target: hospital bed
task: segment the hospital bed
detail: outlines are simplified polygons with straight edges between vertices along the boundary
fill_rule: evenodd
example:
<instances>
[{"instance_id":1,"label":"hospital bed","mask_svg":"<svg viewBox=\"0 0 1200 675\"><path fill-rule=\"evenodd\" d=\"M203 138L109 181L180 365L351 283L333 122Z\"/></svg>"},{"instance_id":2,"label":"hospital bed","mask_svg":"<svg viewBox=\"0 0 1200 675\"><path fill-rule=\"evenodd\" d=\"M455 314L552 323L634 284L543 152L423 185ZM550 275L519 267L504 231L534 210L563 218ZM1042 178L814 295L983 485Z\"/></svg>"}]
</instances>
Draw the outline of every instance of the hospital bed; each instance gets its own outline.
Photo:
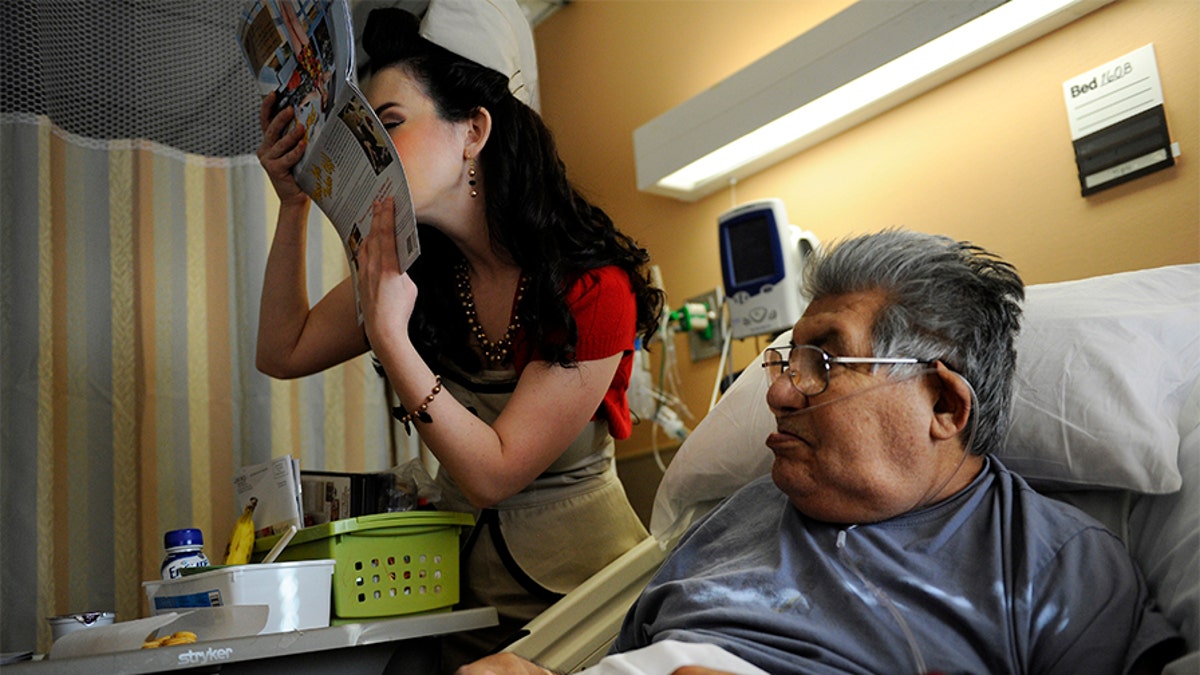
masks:
<instances>
[{"instance_id":1,"label":"hospital bed","mask_svg":"<svg viewBox=\"0 0 1200 675\"><path fill-rule=\"evenodd\" d=\"M1028 287L1023 328L1018 340L1012 423L1000 458L1039 490L1083 508L1121 537L1139 565L1161 609L1185 637L1189 653L1169 666L1166 673L1200 673L1200 264L1159 268ZM688 524L745 483L768 472L773 457L763 443L774 424L764 402L767 383L758 357L739 377L681 447L668 468L656 496L651 522L652 535L527 625L528 635L510 646L510 651L563 672L572 672L599 661L611 643L627 610ZM787 333L775 341L787 343Z\"/></svg>"}]
</instances>

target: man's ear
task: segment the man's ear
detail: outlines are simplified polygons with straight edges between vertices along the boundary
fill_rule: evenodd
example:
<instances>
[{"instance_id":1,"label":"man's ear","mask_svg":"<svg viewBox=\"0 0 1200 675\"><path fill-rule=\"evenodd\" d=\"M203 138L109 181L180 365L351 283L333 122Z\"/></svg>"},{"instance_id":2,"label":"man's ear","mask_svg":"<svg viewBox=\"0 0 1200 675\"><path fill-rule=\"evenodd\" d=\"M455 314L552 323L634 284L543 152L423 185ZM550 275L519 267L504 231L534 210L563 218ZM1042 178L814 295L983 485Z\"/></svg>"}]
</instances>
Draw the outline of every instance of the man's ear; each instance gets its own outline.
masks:
<instances>
[{"instance_id":1,"label":"man's ear","mask_svg":"<svg viewBox=\"0 0 1200 675\"><path fill-rule=\"evenodd\" d=\"M947 440L960 434L968 422L973 402L971 387L963 377L949 369L940 361L935 364L936 371L934 375L940 384L940 390L935 397L930 432L933 437L939 440Z\"/></svg>"},{"instance_id":2,"label":"man's ear","mask_svg":"<svg viewBox=\"0 0 1200 675\"><path fill-rule=\"evenodd\" d=\"M465 157L469 158L478 157L490 136L490 132L492 128L492 119L489 111L482 106L476 108L466 122L466 131L464 151Z\"/></svg>"}]
</instances>

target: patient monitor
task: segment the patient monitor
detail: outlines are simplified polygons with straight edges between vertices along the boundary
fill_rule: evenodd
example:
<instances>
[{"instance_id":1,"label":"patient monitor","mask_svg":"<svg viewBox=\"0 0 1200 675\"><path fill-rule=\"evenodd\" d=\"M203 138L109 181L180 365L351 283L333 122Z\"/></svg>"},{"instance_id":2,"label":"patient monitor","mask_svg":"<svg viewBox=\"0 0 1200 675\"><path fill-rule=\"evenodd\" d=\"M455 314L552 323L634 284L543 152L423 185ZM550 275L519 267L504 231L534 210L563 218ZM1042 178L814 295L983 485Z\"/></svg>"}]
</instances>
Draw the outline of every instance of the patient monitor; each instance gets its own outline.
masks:
<instances>
[{"instance_id":1,"label":"patient monitor","mask_svg":"<svg viewBox=\"0 0 1200 675\"><path fill-rule=\"evenodd\" d=\"M791 328L801 315L808 301L802 296L801 274L804 261L818 244L815 235L789 223L782 201L778 199L766 199L740 205L720 215L718 221L721 266L729 313L731 336L736 339L766 334L775 334Z\"/></svg>"}]
</instances>

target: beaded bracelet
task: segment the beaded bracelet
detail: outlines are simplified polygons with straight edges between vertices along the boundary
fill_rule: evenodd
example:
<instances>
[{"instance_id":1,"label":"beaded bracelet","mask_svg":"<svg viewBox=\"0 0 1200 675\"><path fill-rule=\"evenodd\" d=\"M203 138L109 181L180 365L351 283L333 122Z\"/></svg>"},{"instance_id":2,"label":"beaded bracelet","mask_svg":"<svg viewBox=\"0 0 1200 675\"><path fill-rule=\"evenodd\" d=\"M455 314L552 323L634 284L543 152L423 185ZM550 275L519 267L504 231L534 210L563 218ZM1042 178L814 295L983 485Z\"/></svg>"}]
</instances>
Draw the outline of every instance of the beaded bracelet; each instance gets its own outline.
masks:
<instances>
[{"instance_id":1,"label":"beaded bracelet","mask_svg":"<svg viewBox=\"0 0 1200 675\"><path fill-rule=\"evenodd\" d=\"M431 392L417 408L410 412L402 405L393 408L392 414L404 427L406 434L411 434L410 422L432 423L432 418L427 411L429 405L440 392L442 388L442 382L440 376L435 375L435 384Z\"/></svg>"}]
</instances>

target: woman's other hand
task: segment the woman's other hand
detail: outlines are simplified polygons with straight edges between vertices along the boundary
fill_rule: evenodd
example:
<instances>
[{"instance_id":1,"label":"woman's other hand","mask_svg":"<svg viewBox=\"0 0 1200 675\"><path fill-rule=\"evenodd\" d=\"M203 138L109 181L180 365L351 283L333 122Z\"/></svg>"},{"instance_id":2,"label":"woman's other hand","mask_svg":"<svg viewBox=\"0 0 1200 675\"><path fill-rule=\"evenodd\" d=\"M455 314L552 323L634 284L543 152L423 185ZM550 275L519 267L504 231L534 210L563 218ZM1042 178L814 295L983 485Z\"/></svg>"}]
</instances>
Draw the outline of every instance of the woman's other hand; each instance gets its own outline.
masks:
<instances>
[{"instance_id":1,"label":"woman's other hand","mask_svg":"<svg viewBox=\"0 0 1200 675\"><path fill-rule=\"evenodd\" d=\"M294 119L295 113L291 106L285 106L276 115L273 111L278 94L273 92L264 98L260 110L260 126L263 131L263 140L256 154L280 200L282 206L291 206L305 203L308 198L295 181L291 171L303 155L307 145L304 125L298 122L288 130L288 126Z\"/></svg>"},{"instance_id":2,"label":"woman's other hand","mask_svg":"<svg viewBox=\"0 0 1200 675\"><path fill-rule=\"evenodd\" d=\"M368 340L373 346L380 347L407 335L407 327L417 298L417 288L408 275L400 272L394 230L394 198L386 197L374 203L370 231L356 252L355 263L357 267L359 298Z\"/></svg>"}]
</instances>

